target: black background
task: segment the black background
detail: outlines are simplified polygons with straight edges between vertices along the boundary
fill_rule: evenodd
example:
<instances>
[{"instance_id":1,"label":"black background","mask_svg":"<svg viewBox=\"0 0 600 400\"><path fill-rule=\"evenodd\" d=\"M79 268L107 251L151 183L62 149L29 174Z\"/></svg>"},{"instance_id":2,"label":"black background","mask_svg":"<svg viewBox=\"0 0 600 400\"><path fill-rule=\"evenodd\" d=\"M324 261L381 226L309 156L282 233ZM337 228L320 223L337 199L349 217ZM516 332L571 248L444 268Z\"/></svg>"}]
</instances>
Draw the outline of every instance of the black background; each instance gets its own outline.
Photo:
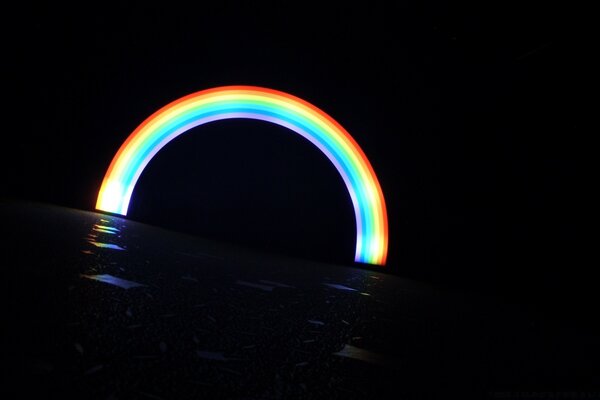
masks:
<instances>
[{"instance_id":1,"label":"black background","mask_svg":"<svg viewBox=\"0 0 600 400\"><path fill-rule=\"evenodd\" d=\"M390 228L389 262L384 271L466 290L494 293L541 308L552 318L573 318L585 324L594 305L593 265L583 232L588 220L586 167L589 147L582 121L587 78L584 68L580 10L532 2L518 4L481 2L476 4L419 1L382 6L372 2L342 3L166 3L25 4L5 9L3 30L5 121L2 150L2 195L92 210L103 175L117 149L133 129L158 108L186 94L215 86L237 84L266 86L294 94L325 110L349 131L367 154L380 180L387 203ZM199 127L169 144L147 167L134 192L129 218L207 237L307 258L353 264L354 217L345 187L331 164L310 143L284 129L260 121L232 120Z\"/></svg>"}]
</instances>

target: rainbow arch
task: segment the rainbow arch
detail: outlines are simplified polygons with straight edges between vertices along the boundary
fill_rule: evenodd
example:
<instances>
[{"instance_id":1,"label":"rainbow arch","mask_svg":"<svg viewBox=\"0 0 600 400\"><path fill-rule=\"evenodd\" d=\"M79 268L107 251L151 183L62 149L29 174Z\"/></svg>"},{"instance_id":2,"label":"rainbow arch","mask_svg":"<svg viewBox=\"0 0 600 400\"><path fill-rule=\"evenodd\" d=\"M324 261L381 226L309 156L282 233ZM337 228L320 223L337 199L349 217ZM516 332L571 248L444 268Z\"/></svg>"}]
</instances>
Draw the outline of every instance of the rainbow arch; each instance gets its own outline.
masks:
<instances>
[{"instance_id":1,"label":"rainbow arch","mask_svg":"<svg viewBox=\"0 0 600 400\"><path fill-rule=\"evenodd\" d=\"M224 86L192 93L168 104L151 115L134 130L121 146L112 160L101 185L96 205L97 210L123 215L127 214L129 204L136 183L145 167L160 149L181 134L197 126L213 121L236 118L245 118L270 122L288 128L306 138L324 153L337 169L344 181L353 203L357 227L355 261L368 264L385 265L388 245L388 228L386 207L381 187L370 163L361 148L345 129L330 116L315 106L295 96L276 90L253 86Z\"/></svg>"}]
</instances>

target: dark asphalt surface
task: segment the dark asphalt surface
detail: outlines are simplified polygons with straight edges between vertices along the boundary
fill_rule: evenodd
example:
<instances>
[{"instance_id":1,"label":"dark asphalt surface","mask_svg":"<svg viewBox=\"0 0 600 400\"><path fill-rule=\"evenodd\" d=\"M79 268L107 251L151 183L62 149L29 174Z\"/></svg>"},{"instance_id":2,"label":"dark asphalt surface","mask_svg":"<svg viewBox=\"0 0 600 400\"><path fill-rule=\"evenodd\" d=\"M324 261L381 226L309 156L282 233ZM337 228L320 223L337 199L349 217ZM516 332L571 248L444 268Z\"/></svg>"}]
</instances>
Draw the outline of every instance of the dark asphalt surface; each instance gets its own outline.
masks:
<instances>
[{"instance_id":1,"label":"dark asphalt surface","mask_svg":"<svg viewBox=\"0 0 600 400\"><path fill-rule=\"evenodd\" d=\"M553 323L526 309L496 300L458 293L376 271L268 255L168 231L113 216L43 204L0 200L2 239L2 361L2 399L32 398L129 399L265 399L558 398L598 398L599 342L597 335L577 327ZM556 397L539 397L545 393Z\"/></svg>"}]
</instances>

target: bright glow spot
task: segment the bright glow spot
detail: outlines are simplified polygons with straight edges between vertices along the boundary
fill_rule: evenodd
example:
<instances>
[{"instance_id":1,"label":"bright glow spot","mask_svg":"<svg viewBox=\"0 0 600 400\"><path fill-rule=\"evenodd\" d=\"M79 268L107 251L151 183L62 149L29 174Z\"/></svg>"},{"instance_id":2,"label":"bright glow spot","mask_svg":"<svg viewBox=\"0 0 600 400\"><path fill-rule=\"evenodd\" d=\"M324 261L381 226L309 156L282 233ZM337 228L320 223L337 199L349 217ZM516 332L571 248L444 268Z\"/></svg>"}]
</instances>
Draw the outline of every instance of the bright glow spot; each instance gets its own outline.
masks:
<instances>
[{"instance_id":1,"label":"bright glow spot","mask_svg":"<svg viewBox=\"0 0 600 400\"><path fill-rule=\"evenodd\" d=\"M114 212L121 208L121 203L124 193L124 188L122 184L118 181L110 179L103 187L104 188L100 195L98 199L96 208L103 211Z\"/></svg>"}]
</instances>

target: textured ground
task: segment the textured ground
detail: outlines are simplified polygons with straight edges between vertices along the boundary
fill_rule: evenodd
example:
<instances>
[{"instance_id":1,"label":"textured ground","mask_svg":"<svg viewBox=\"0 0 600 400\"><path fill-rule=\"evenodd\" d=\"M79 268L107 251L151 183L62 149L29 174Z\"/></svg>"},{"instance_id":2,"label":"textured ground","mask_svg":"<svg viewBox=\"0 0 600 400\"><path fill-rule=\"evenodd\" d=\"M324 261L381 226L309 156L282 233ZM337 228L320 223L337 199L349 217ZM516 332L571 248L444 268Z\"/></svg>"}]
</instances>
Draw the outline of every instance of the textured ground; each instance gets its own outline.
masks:
<instances>
[{"instance_id":1,"label":"textured ground","mask_svg":"<svg viewBox=\"0 0 600 400\"><path fill-rule=\"evenodd\" d=\"M39 398L132 399L223 399L506 398L532 398L542 394L590 396L598 395L597 378L599 349L598 338L575 327L554 325L526 310L494 300L459 294L375 271L265 255L155 228L117 217L42 204L0 201L2 240L2 321L2 390L11 398L23 398L34 393Z\"/></svg>"}]
</instances>

